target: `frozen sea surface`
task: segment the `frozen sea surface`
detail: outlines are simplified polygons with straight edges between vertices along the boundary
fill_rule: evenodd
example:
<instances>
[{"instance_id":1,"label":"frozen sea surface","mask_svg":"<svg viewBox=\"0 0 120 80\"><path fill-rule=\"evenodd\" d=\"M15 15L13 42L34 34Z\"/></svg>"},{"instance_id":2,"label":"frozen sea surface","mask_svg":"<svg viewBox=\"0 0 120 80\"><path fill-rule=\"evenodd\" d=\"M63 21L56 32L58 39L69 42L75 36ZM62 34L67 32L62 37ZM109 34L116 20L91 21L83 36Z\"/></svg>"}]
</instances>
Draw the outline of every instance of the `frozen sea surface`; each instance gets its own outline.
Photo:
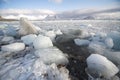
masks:
<instances>
[{"instance_id":1,"label":"frozen sea surface","mask_svg":"<svg viewBox=\"0 0 120 80\"><path fill-rule=\"evenodd\" d=\"M43 29L48 29L46 30L53 29L62 29L60 30L65 29L84 29L89 31L90 32L97 32L95 31L99 32L98 31L102 32L117 31L115 30L120 31L120 20L56 20L54 21L30 21L37 26L42 28ZM3 28L9 26L9 27L12 26L17 27L15 28L19 27L19 23L18 21L6 22L1 21L0 24L0 28Z\"/></svg>"},{"instance_id":2,"label":"frozen sea surface","mask_svg":"<svg viewBox=\"0 0 120 80\"><path fill-rule=\"evenodd\" d=\"M120 31L120 21L118 20L58 20L54 21L29 21L32 23L41 28L41 30L40 34L44 36L47 31L56 32L57 30L59 34L62 30L63 32L62 38L60 35L56 36L56 43L58 44L54 45L59 49L68 54L70 54L70 56L65 54L65 56L70 57L69 60L69 62L66 68L69 70L70 75L72 75L74 77L79 79L80 80L85 80L88 78L86 72L85 73L86 63L86 58L93 52L89 53L90 50L85 50L90 47L91 48L96 52L103 54L108 51L104 51L105 49L107 50L111 49L112 52L113 43L119 48L116 44L116 38L118 39L119 39L119 34L114 37L116 37L115 39L113 37L114 42L111 41L113 40L105 37L109 36L105 33L108 33L114 31L118 31L118 34ZM12 53L3 53L7 55L10 54L12 54L13 56L11 57L10 55L10 60L11 58L15 59L13 61L17 60L17 58L21 58L22 62L24 62L29 61L27 62L31 64L28 64L28 66L35 62L29 62L31 60L35 58L36 59L32 45L28 45L30 46L26 46L25 50L21 51L21 53L18 52L17 55L13 55ZM20 26L19 21L14 21L8 22L0 21L0 30L1 34L0 38L1 40L4 35L2 33L4 32L5 36L6 35L10 33L17 35L15 31L17 30L18 31ZM78 29L78 32L80 28L81 30L82 28L83 32L80 30L82 32L81 35L84 34L86 34L84 35L86 38L83 40L87 39L91 43L95 43L90 46L92 44L88 44L88 46L89 47L83 46L81 48L81 45L77 46L75 45L73 41L69 41L64 43L59 43L59 40L57 43L57 39L63 40L63 42L69 39L69 34L71 36L73 36L72 39L76 38L77 35L80 35L77 32ZM114 52L114 51L109 54L105 55L107 57L112 61L114 61L118 63L119 64L118 62L120 59L118 55L117 58L110 54L115 53L119 55L120 52ZM15 77L16 79L16 75L20 75L18 74L14 75L10 75L10 73L11 72L13 73L18 69L16 68L12 70L9 73L5 75L3 77L3 80L7 80L5 79L4 78L10 78L8 77L5 76L9 75L11 77ZM9 59L8 57L4 59L0 54L0 58L3 60L0 60L0 64L4 64L3 66L7 65L7 59ZM2 67L4 68L3 70L1 69L0 71L6 72L6 70L7 68ZM37 67L35 67L33 68L37 70L34 72L38 72ZM9 70L11 67L14 67L14 64L13 66L8 66ZM23 76L21 77L25 77L27 75L23 74L22 74ZM79 41L77 44L84 43ZM85 36L89 33L90 33L90 37L89 34L87 37ZM31 54L26 57L25 55L29 54L27 53ZM119 69L119 65L115 64ZM19 39L19 37L14 37L17 39ZM119 71L118 75L119 77L120 72ZM34 76L31 76L31 78L34 78ZM67 80L65 79L59 79L61 80ZM47 33L51 35L53 34L49 33ZM2 42L1 45L4 45ZM64 36L65 34L66 32L66 36ZM70 36L70 40L72 38ZM103 51L104 53L100 53ZM53 79L49 79L49 80L53 80ZM104 40L109 39L106 41ZM19 40L15 40L18 41L19 43ZM104 44L107 43L108 45ZM17 67L19 64L18 62ZM39 68L39 65L35 65L38 66ZM64 78L68 78L68 75L67 77ZM82 38L80 36L78 37ZM23 59L24 57L25 59L25 60ZM55 80L59 80L57 79L55 79ZM73 28L74 30L72 30ZM96 51L97 49L98 51ZM16 67L16 63L15 65ZM74 80L76 79L72 79ZM113 80L112 78L111 80ZM119 42L118 40L117 41ZM14 44L14 41L13 42ZM86 42L85 43L86 45ZM95 44L95 47L94 45ZM96 48L97 47L99 48ZM1 53L2 55L2 52ZM41 70L41 67L40 68Z\"/></svg>"}]
</instances>

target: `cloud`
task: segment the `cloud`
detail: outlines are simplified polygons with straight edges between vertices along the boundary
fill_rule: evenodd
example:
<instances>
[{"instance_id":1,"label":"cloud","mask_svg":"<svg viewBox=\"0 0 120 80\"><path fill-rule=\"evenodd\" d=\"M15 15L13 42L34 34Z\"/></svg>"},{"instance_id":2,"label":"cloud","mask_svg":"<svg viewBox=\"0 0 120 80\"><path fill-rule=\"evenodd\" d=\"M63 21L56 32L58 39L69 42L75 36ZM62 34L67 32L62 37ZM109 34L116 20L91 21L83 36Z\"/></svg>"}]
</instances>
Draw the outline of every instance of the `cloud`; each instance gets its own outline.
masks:
<instances>
[{"instance_id":1,"label":"cloud","mask_svg":"<svg viewBox=\"0 0 120 80\"><path fill-rule=\"evenodd\" d=\"M36 9L32 10L28 9L0 9L0 15L9 14L42 14L51 15L49 14L54 15L55 13L55 12L50 10L44 9Z\"/></svg>"},{"instance_id":2,"label":"cloud","mask_svg":"<svg viewBox=\"0 0 120 80\"><path fill-rule=\"evenodd\" d=\"M49 15L50 16L51 15L55 15L56 13L55 12L50 10L44 9L40 10L42 9L36 9L32 10L28 9L0 9L0 14L3 18L10 19L18 19L19 21L20 17L25 17L29 19L30 20L40 20L44 19Z\"/></svg>"},{"instance_id":3,"label":"cloud","mask_svg":"<svg viewBox=\"0 0 120 80\"><path fill-rule=\"evenodd\" d=\"M62 3L63 0L47 0L49 1L57 3Z\"/></svg>"},{"instance_id":4,"label":"cloud","mask_svg":"<svg viewBox=\"0 0 120 80\"><path fill-rule=\"evenodd\" d=\"M81 19L88 16L92 16L96 18L97 19L102 19L104 18L109 19L107 18L116 19L120 19L120 14L119 16L120 12L120 8L118 7L114 7L116 8L106 8L96 9L98 8L92 9L81 9L69 11L60 12L56 12L49 10L42 9L44 10L38 9L31 10L29 9L0 9L0 15L5 18L8 19L19 19L21 17L25 17L31 20L42 20L50 17L54 19L55 15L58 19L79 19L77 18Z\"/></svg>"},{"instance_id":5,"label":"cloud","mask_svg":"<svg viewBox=\"0 0 120 80\"><path fill-rule=\"evenodd\" d=\"M2 16L3 18L8 19L17 19L18 20L22 17L24 17L30 20L42 20L46 18L48 16L46 15L37 15L39 16L31 15L25 15L22 14L18 15L12 15Z\"/></svg>"},{"instance_id":6,"label":"cloud","mask_svg":"<svg viewBox=\"0 0 120 80\"><path fill-rule=\"evenodd\" d=\"M95 16L95 19L99 17L101 17L98 19L120 19L120 15L119 17L120 12L120 8L118 7L114 8L106 9L86 9L80 10L82 9L77 10L67 11L59 13L56 15L58 19L83 19L89 17L87 18L92 17L94 18Z\"/></svg>"}]
</instances>

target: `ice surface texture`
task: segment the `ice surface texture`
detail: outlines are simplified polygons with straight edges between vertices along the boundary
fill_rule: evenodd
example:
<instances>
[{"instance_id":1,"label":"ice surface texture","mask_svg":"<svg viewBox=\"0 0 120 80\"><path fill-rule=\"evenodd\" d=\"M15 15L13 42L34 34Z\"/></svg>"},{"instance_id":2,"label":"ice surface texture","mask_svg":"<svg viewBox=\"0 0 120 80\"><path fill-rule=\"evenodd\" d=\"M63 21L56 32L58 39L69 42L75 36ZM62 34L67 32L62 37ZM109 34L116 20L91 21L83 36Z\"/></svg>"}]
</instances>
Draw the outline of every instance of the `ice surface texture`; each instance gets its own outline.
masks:
<instances>
[{"instance_id":1,"label":"ice surface texture","mask_svg":"<svg viewBox=\"0 0 120 80\"><path fill-rule=\"evenodd\" d=\"M31 23L25 18L21 18L20 21L20 26L19 35L24 35L33 34L37 34L38 32L38 30L34 27L36 26Z\"/></svg>"},{"instance_id":2,"label":"ice surface texture","mask_svg":"<svg viewBox=\"0 0 120 80\"><path fill-rule=\"evenodd\" d=\"M33 43L35 49L46 48L53 46L51 39L48 37L40 35L37 36L39 37L36 37Z\"/></svg>"},{"instance_id":3,"label":"ice surface texture","mask_svg":"<svg viewBox=\"0 0 120 80\"><path fill-rule=\"evenodd\" d=\"M95 75L99 75L99 77L102 76L107 79L111 79L111 77L112 77L119 72L119 69L110 61L105 57L98 54L92 54L87 58L87 63L89 72L94 78Z\"/></svg>"},{"instance_id":4,"label":"ice surface texture","mask_svg":"<svg viewBox=\"0 0 120 80\"><path fill-rule=\"evenodd\" d=\"M21 51L25 49L25 44L23 43L10 43L12 44L5 45L4 44L1 48L2 51L6 51L11 52Z\"/></svg>"},{"instance_id":5,"label":"ice surface texture","mask_svg":"<svg viewBox=\"0 0 120 80\"><path fill-rule=\"evenodd\" d=\"M54 47L48 47L50 48L40 49L36 51L35 50L35 55L40 58L40 60L47 64L57 63L56 64L58 65L60 64L64 65L68 63L68 60L66 56L64 56L66 55L62 53L58 48Z\"/></svg>"},{"instance_id":6,"label":"ice surface texture","mask_svg":"<svg viewBox=\"0 0 120 80\"><path fill-rule=\"evenodd\" d=\"M33 34L29 34L31 35L28 35L21 37L21 40L27 45L28 45L32 44L35 39L37 36L38 35Z\"/></svg>"}]
</instances>

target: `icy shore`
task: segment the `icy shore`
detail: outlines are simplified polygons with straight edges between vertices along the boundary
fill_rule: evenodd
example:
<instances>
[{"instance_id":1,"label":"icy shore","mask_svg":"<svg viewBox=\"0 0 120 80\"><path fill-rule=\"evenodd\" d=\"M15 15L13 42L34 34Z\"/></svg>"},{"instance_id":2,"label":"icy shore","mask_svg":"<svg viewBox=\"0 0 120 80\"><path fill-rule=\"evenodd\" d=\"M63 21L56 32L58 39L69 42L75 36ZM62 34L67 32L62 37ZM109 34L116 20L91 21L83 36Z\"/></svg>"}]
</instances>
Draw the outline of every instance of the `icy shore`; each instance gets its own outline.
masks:
<instances>
[{"instance_id":1,"label":"icy shore","mask_svg":"<svg viewBox=\"0 0 120 80\"><path fill-rule=\"evenodd\" d=\"M28 80L32 79L37 80L78 80L91 78L94 80L96 79L101 80L106 80L104 79L113 80L119 80L120 74L120 62L119 64L120 58L120 45L119 47L120 40L119 42L120 37L119 26L115 27L116 28L110 27L108 28L103 26L99 27L93 27L95 26L90 24L86 25L81 25L76 21L69 24L65 23L65 21L64 21L58 26L57 27L57 22L47 22L49 23L43 22L43 23L39 25L35 22L34 24L26 19L22 18L20 21L20 25L13 25L13 22L9 23L9 24L14 26L10 26L7 24L2 23L0 29L0 80L9 80L7 79L16 80ZM96 55L101 55L99 56L92 57L89 55ZM92 67L91 64L95 64L97 66ZM102 71L105 66L105 72ZM55 25L53 26L49 26L49 24ZM67 24L67 26L73 26L69 27L66 27L66 24ZM95 71L92 70L94 67ZM73 27L74 25L78 27ZM47 25L46 27L43 25ZM99 76L95 76L98 75L99 73ZM100 65L102 64L103 66Z\"/></svg>"}]
</instances>

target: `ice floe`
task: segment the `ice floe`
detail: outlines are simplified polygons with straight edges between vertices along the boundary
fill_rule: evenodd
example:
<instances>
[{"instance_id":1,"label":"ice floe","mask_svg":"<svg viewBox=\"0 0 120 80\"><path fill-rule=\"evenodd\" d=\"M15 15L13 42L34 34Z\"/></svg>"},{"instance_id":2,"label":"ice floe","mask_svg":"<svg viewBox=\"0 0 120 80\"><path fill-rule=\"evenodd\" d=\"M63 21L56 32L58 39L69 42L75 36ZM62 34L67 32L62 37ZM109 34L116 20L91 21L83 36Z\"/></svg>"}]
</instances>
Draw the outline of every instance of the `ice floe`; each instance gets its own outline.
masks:
<instances>
[{"instance_id":1,"label":"ice floe","mask_svg":"<svg viewBox=\"0 0 120 80\"><path fill-rule=\"evenodd\" d=\"M20 26L19 35L23 35L34 34L38 34L38 29L36 29L34 24L30 23L26 18L21 18L20 21Z\"/></svg>"},{"instance_id":2,"label":"ice floe","mask_svg":"<svg viewBox=\"0 0 120 80\"><path fill-rule=\"evenodd\" d=\"M21 40L27 45L28 45L32 44L35 39L35 38L38 36L34 34L31 34L21 37Z\"/></svg>"},{"instance_id":3,"label":"ice floe","mask_svg":"<svg viewBox=\"0 0 120 80\"><path fill-rule=\"evenodd\" d=\"M102 77L106 79L110 79L114 76L119 72L119 69L110 61L105 57L101 55L97 54L91 54L87 59L87 65L88 67L87 68L88 72L91 76L95 78L98 78Z\"/></svg>"},{"instance_id":4,"label":"ice floe","mask_svg":"<svg viewBox=\"0 0 120 80\"><path fill-rule=\"evenodd\" d=\"M46 48L53 46L51 39L49 37L41 35L38 35L38 38L37 36L33 42L34 47L35 49Z\"/></svg>"},{"instance_id":5,"label":"ice floe","mask_svg":"<svg viewBox=\"0 0 120 80\"><path fill-rule=\"evenodd\" d=\"M25 44L23 43L12 43L10 44L1 46L1 50L3 51L7 51L12 52L21 51L25 49Z\"/></svg>"},{"instance_id":6,"label":"ice floe","mask_svg":"<svg viewBox=\"0 0 120 80\"><path fill-rule=\"evenodd\" d=\"M60 64L64 65L68 63L68 60L65 54L61 53L63 52L58 49L59 48L53 47L48 47L50 48L40 49L35 51L35 55L40 58L40 60L47 64L51 64L54 63L58 65L59 64Z\"/></svg>"},{"instance_id":7,"label":"ice floe","mask_svg":"<svg viewBox=\"0 0 120 80\"><path fill-rule=\"evenodd\" d=\"M79 46L85 46L89 45L90 41L89 40L79 39L74 39L75 44Z\"/></svg>"}]
</instances>

